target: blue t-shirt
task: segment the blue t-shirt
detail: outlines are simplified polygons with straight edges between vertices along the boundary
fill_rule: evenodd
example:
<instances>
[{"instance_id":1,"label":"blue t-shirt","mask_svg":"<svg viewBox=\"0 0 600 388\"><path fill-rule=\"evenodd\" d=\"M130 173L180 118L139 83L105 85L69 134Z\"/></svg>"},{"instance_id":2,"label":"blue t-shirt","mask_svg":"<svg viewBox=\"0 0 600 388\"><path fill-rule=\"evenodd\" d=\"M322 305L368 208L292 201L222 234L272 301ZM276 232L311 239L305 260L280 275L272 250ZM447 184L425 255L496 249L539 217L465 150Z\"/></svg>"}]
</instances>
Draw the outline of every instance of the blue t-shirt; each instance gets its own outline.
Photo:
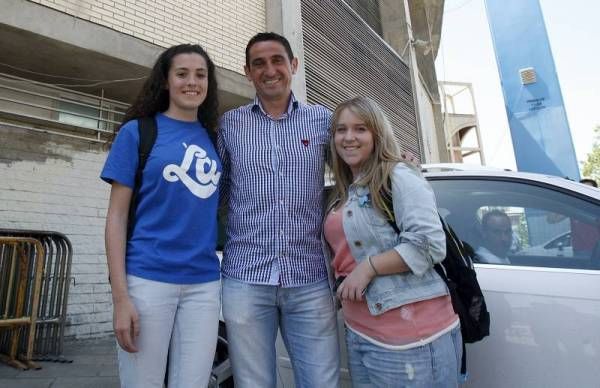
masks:
<instances>
[{"instance_id":1,"label":"blue t-shirt","mask_svg":"<svg viewBox=\"0 0 600 388\"><path fill-rule=\"evenodd\" d=\"M217 213L219 192L217 188L222 169L221 162L205 128L198 122L186 122L173 119L159 113L156 117L158 131L156 140L143 172L142 183L138 196L135 227L127 244L126 255L126 270L128 274L151 280L180 284L202 283L220 279L219 261L216 252L217 228ZM126 123L120 130L113 144L100 177L108 183L115 181L133 189L138 162L139 137L136 119Z\"/></svg>"}]
</instances>

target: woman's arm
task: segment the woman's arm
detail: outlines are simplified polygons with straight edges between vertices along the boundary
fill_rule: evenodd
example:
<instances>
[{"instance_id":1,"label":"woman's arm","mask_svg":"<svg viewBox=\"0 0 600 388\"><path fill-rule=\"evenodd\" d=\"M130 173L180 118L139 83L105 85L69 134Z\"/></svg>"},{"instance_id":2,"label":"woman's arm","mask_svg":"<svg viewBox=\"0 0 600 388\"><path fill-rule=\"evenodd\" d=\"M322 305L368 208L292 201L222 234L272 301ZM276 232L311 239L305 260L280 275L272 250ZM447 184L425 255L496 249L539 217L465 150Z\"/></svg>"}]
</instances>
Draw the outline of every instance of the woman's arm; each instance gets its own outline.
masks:
<instances>
[{"instance_id":1,"label":"woman's arm","mask_svg":"<svg viewBox=\"0 0 600 388\"><path fill-rule=\"evenodd\" d=\"M400 231L400 242L394 248L401 257L411 272L417 276L422 276L436 264L442 261L446 255L446 243L445 234L440 219L433 190L429 184L418 172L400 164L393 171L392 183L394 212L396 216L396 224Z\"/></svg>"},{"instance_id":2,"label":"woman's arm","mask_svg":"<svg viewBox=\"0 0 600 388\"><path fill-rule=\"evenodd\" d=\"M395 220L398 227L401 231L401 243L394 248L361 261L354 270L338 288L338 296L343 299L362 300L362 294L372 279L378 275L386 275L410 271L419 276L429 270L434 264L443 260L445 256L445 235L439 217L433 191L425 179L420 176L418 172L399 164L392 172L392 192Z\"/></svg>"},{"instance_id":3,"label":"woman's arm","mask_svg":"<svg viewBox=\"0 0 600 388\"><path fill-rule=\"evenodd\" d=\"M105 233L105 242L113 302L113 321L114 331L118 342L122 349L128 352L138 352L133 339L139 334L138 314L128 295L125 262L128 213L133 189L113 181L110 196Z\"/></svg>"},{"instance_id":4,"label":"woman's arm","mask_svg":"<svg viewBox=\"0 0 600 388\"><path fill-rule=\"evenodd\" d=\"M386 275L400 273L410 271L404 260L394 248L361 261L339 286L337 292L337 296L341 299L358 300L362 302L364 291L375 276L382 275Z\"/></svg>"}]
</instances>

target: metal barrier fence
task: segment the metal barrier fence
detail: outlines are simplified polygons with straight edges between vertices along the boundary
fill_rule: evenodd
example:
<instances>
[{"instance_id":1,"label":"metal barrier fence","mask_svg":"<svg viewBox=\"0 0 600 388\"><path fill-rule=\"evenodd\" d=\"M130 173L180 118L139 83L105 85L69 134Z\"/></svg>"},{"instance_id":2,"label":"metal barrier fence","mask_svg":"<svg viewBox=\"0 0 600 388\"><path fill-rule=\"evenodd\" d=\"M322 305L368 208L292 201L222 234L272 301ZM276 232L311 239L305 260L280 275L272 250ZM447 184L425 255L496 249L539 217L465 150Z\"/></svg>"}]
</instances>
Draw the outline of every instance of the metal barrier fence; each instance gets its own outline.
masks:
<instances>
[{"instance_id":1,"label":"metal barrier fence","mask_svg":"<svg viewBox=\"0 0 600 388\"><path fill-rule=\"evenodd\" d=\"M4 329L2 335L5 339L5 344L0 355L0 359L10 365L21 369L40 368L32 361L40 295L41 278L43 271L43 265L44 249L39 240L33 238L19 237L0 237L0 328Z\"/></svg>"},{"instance_id":2,"label":"metal barrier fence","mask_svg":"<svg viewBox=\"0 0 600 388\"><path fill-rule=\"evenodd\" d=\"M70 242L62 233L41 231L0 229L0 236L29 237L37 240L41 243L44 252L42 269L41 284L39 295L39 308L37 314L37 322L35 331L34 360L64 361L61 356L63 350L64 334L65 329L72 256L72 247ZM10 333L0 333L0 351L5 351L10 341ZM27 345L22 335L19 346L22 352ZM33 267L28 268L29 281L33 281ZM26 308L26 313L31 313L33 306L29 304ZM4 270L0 265L0 275Z\"/></svg>"}]
</instances>

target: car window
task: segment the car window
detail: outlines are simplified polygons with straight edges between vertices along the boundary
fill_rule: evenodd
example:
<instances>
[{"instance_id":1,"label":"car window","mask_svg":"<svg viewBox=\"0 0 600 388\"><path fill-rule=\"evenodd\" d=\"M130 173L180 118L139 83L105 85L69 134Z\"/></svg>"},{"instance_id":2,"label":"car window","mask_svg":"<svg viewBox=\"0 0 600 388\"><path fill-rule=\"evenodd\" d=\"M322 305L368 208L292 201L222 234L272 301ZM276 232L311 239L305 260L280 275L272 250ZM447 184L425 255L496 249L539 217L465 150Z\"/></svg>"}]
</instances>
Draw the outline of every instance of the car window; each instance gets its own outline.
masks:
<instances>
[{"instance_id":1,"label":"car window","mask_svg":"<svg viewBox=\"0 0 600 388\"><path fill-rule=\"evenodd\" d=\"M449 179L431 178L430 182L435 192L440 212L461 239L474 249L476 262L492 264L581 269L600 269L600 204L595 200L582 198L570 193L547 186L539 186L529 183L510 181L475 179Z\"/></svg>"}]
</instances>

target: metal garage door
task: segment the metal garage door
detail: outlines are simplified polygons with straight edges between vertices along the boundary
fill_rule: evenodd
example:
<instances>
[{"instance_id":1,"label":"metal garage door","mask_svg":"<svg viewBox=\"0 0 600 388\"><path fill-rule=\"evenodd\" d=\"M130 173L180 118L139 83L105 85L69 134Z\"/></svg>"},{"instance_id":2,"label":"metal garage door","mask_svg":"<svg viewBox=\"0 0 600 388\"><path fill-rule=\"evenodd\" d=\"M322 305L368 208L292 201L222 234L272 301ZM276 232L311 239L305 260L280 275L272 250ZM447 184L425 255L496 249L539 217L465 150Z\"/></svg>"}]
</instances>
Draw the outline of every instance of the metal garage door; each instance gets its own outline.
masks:
<instances>
[{"instance_id":1,"label":"metal garage door","mask_svg":"<svg viewBox=\"0 0 600 388\"><path fill-rule=\"evenodd\" d=\"M369 96L382 106L390 121L403 150L409 150L421 159L420 137L417 129L409 68L391 48L343 1L323 0L302 0L301 4L307 91L308 102L321 104L332 109L341 101L359 95Z\"/></svg>"}]
</instances>

